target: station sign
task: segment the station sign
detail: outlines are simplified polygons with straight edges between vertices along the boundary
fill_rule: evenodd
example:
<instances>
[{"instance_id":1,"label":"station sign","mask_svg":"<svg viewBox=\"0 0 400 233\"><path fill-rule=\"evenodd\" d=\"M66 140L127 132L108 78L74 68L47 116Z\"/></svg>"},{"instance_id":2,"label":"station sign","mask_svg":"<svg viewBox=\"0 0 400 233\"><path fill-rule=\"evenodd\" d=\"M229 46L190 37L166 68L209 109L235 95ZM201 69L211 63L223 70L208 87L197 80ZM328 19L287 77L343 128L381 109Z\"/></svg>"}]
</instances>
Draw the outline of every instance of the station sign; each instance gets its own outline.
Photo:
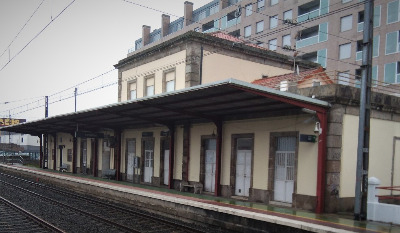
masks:
<instances>
[{"instance_id":1,"label":"station sign","mask_svg":"<svg viewBox=\"0 0 400 233\"><path fill-rule=\"evenodd\" d=\"M308 142L315 143L316 141L316 137L317 139L316 135L310 135L300 134L300 142Z\"/></svg>"},{"instance_id":2,"label":"station sign","mask_svg":"<svg viewBox=\"0 0 400 233\"><path fill-rule=\"evenodd\" d=\"M76 137L85 138L104 138L104 134L102 133L85 132L80 131L76 131L75 134Z\"/></svg>"},{"instance_id":3,"label":"station sign","mask_svg":"<svg viewBox=\"0 0 400 233\"><path fill-rule=\"evenodd\" d=\"M0 127L3 126L7 126L19 124L27 121L25 120L27 119L21 119L5 118L0 118Z\"/></svg>"}]
</instances>

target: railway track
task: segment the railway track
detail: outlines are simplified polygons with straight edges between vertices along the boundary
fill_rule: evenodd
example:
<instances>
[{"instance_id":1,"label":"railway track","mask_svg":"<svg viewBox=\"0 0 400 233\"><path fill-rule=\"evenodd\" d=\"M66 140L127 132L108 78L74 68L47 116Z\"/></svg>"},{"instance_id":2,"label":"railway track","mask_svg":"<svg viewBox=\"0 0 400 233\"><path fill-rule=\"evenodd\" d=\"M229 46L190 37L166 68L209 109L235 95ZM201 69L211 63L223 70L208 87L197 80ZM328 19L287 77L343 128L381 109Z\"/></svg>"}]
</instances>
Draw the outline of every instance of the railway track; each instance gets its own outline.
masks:
<instances>
[{"instance_id":1,"label":"railway track","mask_svg":"<svg viewBox=\"0 0 400 233\"><path fill-rule=\"evenodd\" d=\"M39 233L56 232L62 233L63 231L46 221L29 212L9 201L1 197L0 198L0 232L35 232Z\"/></svg>"},{"instance_id":2,"label":"railway track","mask_svg":"<svg viewBox=\"0 0 400 233\"><path fill-rule=\"evenodd\" d=\"M6 174L0 172L0 183L3 187L0 192L0 195L7 196L7 199L14 199L11 201L18 201L19 199L30 200L25 203L25 208L38 212L42 212L43 216L47 218L49 222L54 222L53 224L69 232L80 232L84 231L97 232L175 232L217 232L221 230L213 229L190 225L176 220L158 216L140 210L115 203L111 203L104 200L97 199L35 182L30 181ZM34 210L32 202L40 205L41 211ZM60 217L56 213L61 213ZM10 191L2 191L6 189Z\"/></svg>"}]
</instances>

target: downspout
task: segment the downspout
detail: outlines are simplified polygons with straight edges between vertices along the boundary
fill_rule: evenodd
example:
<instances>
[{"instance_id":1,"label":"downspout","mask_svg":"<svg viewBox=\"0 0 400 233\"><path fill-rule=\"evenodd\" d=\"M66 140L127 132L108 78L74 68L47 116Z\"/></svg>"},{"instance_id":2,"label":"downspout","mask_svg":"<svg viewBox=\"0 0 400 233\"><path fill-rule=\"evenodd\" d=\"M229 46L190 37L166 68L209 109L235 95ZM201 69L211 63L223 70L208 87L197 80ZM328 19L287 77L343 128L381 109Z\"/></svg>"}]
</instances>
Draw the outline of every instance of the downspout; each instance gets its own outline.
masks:
<instances>
[{"instance_id":1,"label":"downspout","mask_svg":"<svg viewBox=\"0 0 400 233\"><path fill-rule=\"evenodd\" d=\"M170 150L169 151L169 162L168 187L169 189L173 189L174 187L173 181L174 167L174 157L175 151L174 153L175 137L175 126L170 126L172 127L169 127L170 136L169 145Z\"/></svg>"},{"instance_id":2,"label":"downspout","mask_svg":"<svg viewBox=\"0 0 400 233\"><path fill-rule=\"evenodd\" d=\"M122 146L121 145L121 134L122 134L120 130L116 130L114 131L115 139L115 146L114 150L115 154L114 159L114 167L116 170L116 180L119 181L121 180L121 150Z\"/></svg>"},{"instance_id":3,"label":"downspout","mask_svg":"<svg viewBox=\"0 0 400 233\"><path fill-rule=\"evenodd\" d=\"M200 60L199 75L199 83L201 86L202 82L202 75L203 71L202 73L203 67L203 54L204 54L203 50L204 50L202 45L201 44L201 49Z\"/></svg>"},{"instance_id":4,"label":"downspout","mask_svg":"<svg viewBox=\"0 0 400 233\"><path fill-rule=\"evenodd\" d=\"M318 137L318 154L317 177L317 184L316 197L317 195L316 212L318 214L323 213L324 209L325 182L326 178L326 157L327 135L327 112L325 111L323 112L317 112L317 115L320 122L320 127L322 128L322 132L321 133Z\"/></svg>"},{"instance_id":5,"label":"downspout","mask_svg":"<svg viewBox=\"0 0 400 233\"><path fill-rule=\"evenodd\" d=\"M72 167L72 173L75 174L77 173L77 138L74 133L73 138L73 150Z\"/></svg>"}]
</instances>

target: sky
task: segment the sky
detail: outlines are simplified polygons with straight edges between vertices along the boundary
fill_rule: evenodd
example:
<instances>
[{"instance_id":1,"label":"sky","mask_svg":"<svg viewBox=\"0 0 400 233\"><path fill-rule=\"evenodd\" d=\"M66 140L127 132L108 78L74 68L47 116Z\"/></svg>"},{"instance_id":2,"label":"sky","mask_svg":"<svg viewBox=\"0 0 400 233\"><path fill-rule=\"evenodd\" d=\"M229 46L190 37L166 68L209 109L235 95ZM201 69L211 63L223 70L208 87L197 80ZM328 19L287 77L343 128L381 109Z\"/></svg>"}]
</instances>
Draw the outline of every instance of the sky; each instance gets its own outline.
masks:
<instances>
[{"instance_id":1,"label":"sky","mask_svg":"<svg viewBox=\"0 0 400 233\"><path fill-rule=\"evenodd\" d=\"M45 114L44 105L45 96L49 96L49 117L74 112L75 108L74 91L77 86L77 111L110 104L117 102L117 72L113 66L127 56L128 49L134 47L134 41L141 37L142 25L151 26L151 30L160 28L162 12L171 16L171 22L177 19L176 15L181 17L184 13L184 0L49 0L0 0L0 118L10 117L20 119L35 120L44 118ZM192 0L195 10L212 0Z\"/></svg>"}]
</instances>

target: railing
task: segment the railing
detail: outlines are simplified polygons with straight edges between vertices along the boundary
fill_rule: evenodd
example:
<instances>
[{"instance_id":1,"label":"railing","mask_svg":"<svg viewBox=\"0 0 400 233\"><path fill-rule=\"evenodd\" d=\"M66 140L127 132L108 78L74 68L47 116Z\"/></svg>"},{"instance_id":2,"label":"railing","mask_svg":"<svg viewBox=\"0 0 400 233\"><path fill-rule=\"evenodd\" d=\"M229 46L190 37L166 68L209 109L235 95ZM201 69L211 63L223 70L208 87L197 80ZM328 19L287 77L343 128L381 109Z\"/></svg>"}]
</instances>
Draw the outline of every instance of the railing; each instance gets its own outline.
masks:
<instances>
[{"instance_id":1,"label":"railing","mask_svg":"<svg viewBox=\"0 0 400 233\"><path fill-rule=\"evenodd\" d=\"M217 0L215 1L213 1L205 5L194 11L193 10L192 19L192 23L194 22L198 22L218 12L219 10L219 1Z\"/></svg>"},{"instance_id":2,"label":"railing","mask_svg":"<svg viewBox=\"0 0 400 233\"><path fill-rule=\"evenodd\" d=\"M156 29L158 30L154 30L151 34L150 32L150 38L149 43L152 43L157 41L161 39L161 29Z\"/></svg>"},{"instance_id":3,"label":"railing","mask_svg":"<svg viewBox=\"0 0 400 233\"><path fill-rule=\"evenodd\" d=\"M361 22L357 24L357 32L362 32L363 31L364 23L365 22Z\"/></svg>"},{"instance_id":4,"label":"railing","mask_svg":"<svg viewBox=\"0 0 400 233\"><path fill-rule=\"evenodd\" d=\"M298 22L302 22L319 16L320 15L320 11L321 10L317 9L315 10L314 10L304 14L298 16L297 19Z\"/></svg>"},{"instance_id":5,"label":"railing","mask_svg":"<svg viewBox=\"0 0 400 233\"><path fill-rule=\"evenodd\" d=\"M176 20L171 23L170 24L168 30L168 35L178 31L182 29L183 29L184 19L184 17L182 17Z\"/></svg>"},{"instance_id":6,"label":"railing","mask_svg":"<svg viewBox=\"0 0 400 233\"><path fill-rule=\"evenodd\" d=\"M131 48L128 50L128 54L140 49L141 47L142 49L142 38L139 39L135 41L135 47L133 48Z\"/></svg>"},{"instance_id":7,"label":"railing","mask_svg":"<svg viewBox=\"0 0 400 233\"><path fill-rule=\"evenodd\" d=\"M356 61L362 60L362 56L363 52L361 51L357 51L356 54Z\"/></svg>"},{"instance_id":8,"label":"railing","mask_svg":"<svg viewBox=\"0 0 400 233\"><path fill-rule=\"evenodd\" d=\"M300 48L315 44L319 42L319 35L314 36L310 37L300 40L299 39L296 43L296 48Z\"/></svg>"},{"instance_id":9,"label":"railing","mask_svg":"<svg viewBox=\"0 0 400 233\"><path fill-rule=\"evenodd\" d=\"M240 23L241 19L240 17L227 21L226 29L227 28L228 28L232 26L234 26Z\"/></svg>"}]
</instances>

